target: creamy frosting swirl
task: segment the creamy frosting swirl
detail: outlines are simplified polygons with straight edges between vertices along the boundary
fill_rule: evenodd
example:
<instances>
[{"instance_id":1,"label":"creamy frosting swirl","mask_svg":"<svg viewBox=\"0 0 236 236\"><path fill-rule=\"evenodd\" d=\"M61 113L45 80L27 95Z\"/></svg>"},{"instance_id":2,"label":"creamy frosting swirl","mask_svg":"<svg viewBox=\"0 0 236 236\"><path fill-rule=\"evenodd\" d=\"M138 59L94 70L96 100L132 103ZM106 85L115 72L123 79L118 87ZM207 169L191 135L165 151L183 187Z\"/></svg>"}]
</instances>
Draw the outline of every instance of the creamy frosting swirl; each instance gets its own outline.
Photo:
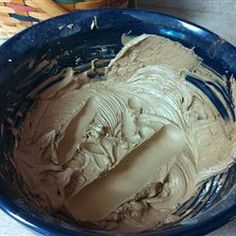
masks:
<instances>
[{"instance_id":1,"label":"creamy frosting swirl","mask_svg":"<svg viewBox=\"0 0 236 236\"><path fill-rule=\"evenodd\" d=\"M224 170L233 162L235 139L235 125L230 114L228 119L223 119L221 114L207 95L187 79L188 76L202 82L223 83L222 78L205 67L201 59L191 50L174 41L154 35L142 35L129 41L110 63L102 80L88 79L87 72L75 74L72 68L67 68L54 78L64 76L63 80L57 83L41 94L33 108L28 114L20 131L20 143L14 153L16 166L31 191L37 198L41 205L49 209L64 209L81 224L85 223L98 228L123 232L136 232L154 228L179 219L174 213L178 207L194 195L203 181ZM223 106L227 106L226 101L218 91L213 92Z\"/></svg>"}]
</instances>

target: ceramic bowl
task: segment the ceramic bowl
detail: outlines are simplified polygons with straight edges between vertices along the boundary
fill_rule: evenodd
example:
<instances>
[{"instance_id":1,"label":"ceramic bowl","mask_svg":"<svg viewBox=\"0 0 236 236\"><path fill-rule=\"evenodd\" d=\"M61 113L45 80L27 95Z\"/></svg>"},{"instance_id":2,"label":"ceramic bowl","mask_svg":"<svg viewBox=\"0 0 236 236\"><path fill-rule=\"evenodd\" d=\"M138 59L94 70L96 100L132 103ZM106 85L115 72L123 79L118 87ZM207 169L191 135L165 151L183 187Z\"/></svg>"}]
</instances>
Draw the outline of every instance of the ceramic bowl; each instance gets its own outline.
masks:
<instances>
[{"instance_id":1,"label":"ceramic bowl","mask_svg":"<svg viewBox=\"0 0 236 236\"><path fill-rule=\"evenodd\" d=\"M80 70L88 69L93 58L103 58L112 59L121 48L121 35L129 32L133 35L139 35L143 33L148 33L160 35L182 43L185 47L194 48L196 54L203 58L203 63L216 72L225 76L226 81L232 75L236 76L236 48L210 31L198 26L174 17L154 12L126 9L103 9L70 14L52 19L34 26L20 33L6 42L0 48L0 158L0 207L7 213L15 219L34 230L47 235L110 235L110 233L100 232L80 227L58 215L51 215L36 206L30 193L21 178L17 174L12 163L12 150L17 143L12 133L12 127L19 127L23 121L26 113L33 101L27 97L29 93L52 75L57 73L65 67L72 66ZM203 183L196 196L178 209L177 213L185 219L181 222L158 229L154 231L140 233L139 235L199 235L207 233L219 227L234 218L236 214L236 167L233 165L224 172ZM31 71L43 60L49 60L57 59L57 64L49 68L45 67L35 74ZM97 26L91 23L97 20Z\"/></svg>"}]
</instances>

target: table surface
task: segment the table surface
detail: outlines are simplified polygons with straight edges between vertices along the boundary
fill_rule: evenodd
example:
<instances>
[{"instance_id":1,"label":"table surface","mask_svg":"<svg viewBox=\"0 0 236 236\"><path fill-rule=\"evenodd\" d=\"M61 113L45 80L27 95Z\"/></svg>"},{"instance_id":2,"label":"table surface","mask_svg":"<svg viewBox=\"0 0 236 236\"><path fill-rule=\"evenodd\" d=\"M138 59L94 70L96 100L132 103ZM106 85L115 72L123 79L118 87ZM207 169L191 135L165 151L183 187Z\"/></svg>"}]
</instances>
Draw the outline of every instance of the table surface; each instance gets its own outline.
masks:
<instances>
[{"instance_id":1,"label":"table surface","mask_svg":"<svg viewBox=\"0 0 236 236\"><path fill-rule=\"evenodd\" d=\"M204 10L203 10L197 6L195 2L204 2L200 0L189 0L188 3L192 2L196 5L187 4L183 5L183 3L188 1L187 0L181 0L182 4L181 7L176 7L172 0L158 1L158 5L153 1L144 1L140 0L139 3L141 8L146 8L153 9L185 19L194 22L207 28L216 33L230 42L236 46L236 36L234 28L234 25L236 21L236 13L227 14L222 12L220 15L217 9L219 0L211 0L211 3L208 5L204 5ZM36 234L31 231L20 224L11 218L2 211L0 209L0 236L36 236ZM207 236L232 236L236 235L236 220L235 220L215 231ZM224 0L220 2L231 3L230 7L234 7L236 10L236 1L229 1L231 0L224 1ZM215 8L212 8L212 2L216 3L215 4ZM153 3L149 6L147 6L147 2ZM228 9L226 5L224 9ZM0 40L0 44L4 41ZM205 3L210 1L204 1ZM145 5L142 3L145 2ZM193 7L197 7L194 9Z\"/></svg>"}]
</instances>

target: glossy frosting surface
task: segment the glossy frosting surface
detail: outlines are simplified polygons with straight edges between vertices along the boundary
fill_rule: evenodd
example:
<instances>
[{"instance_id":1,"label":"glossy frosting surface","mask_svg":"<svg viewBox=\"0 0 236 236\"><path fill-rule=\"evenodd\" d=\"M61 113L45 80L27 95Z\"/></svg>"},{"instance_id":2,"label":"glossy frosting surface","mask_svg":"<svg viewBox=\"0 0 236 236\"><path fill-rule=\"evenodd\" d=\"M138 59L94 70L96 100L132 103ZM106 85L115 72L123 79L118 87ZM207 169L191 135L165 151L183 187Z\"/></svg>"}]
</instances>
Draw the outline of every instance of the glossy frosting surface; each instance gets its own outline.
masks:
<instances>
[{"instance_id":1,"label":"glossy frosting surface","mask_svg":"<svg viewBox=\"0 0 236 236\"><path fill-rule=\"evenodd\" d=\"M185 48L181 44L162 37L151 35L142 35L127 42L125 46L110 63L102 80L89 79L87 71L77 75L72 68L66 69L49 81L64 78L41 94L19 131L20 141L14 152L16 166L26 183L41 205L49 209L63 209L81 224L88 224L97 228L122 232L136 232L154 228L179 219L174 213L179 206L196 194L200 184L212 176L224 170L233 162L235 155L235 125L233 121L233 114L229 113L227 118L222 117L223 112L218 110L210 98L214 95L222 105L222 109L228 105L216 86L226 86L220 76L207 69L193 50ZM211 96L195 86L196 82L202 84L211 83L217 85L212 87ZM232 82L233 97L235 84Z\"/></svg>"}]
</instances>

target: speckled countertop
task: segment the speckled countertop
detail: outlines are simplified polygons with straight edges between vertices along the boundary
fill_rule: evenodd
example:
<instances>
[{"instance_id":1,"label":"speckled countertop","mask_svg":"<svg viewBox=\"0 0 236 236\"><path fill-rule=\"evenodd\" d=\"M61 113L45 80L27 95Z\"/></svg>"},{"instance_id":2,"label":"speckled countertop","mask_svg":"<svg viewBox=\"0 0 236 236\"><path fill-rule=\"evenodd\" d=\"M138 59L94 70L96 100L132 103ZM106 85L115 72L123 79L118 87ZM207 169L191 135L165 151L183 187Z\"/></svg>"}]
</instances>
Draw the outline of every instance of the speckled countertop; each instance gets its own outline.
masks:
<instances>
[{"instance_id":1,"label":"speckled countertop","mask_svg":"<svg viewBox=\"0 0 236 236\"><path fill-rule=\"evenodd\" d=\"M194 22L207 28L216 33L230 42L236 46L236 37L235 30L236 14L236 0L157 0L139 0L138 3L140 8L143 8L155 10L176 16ZM37 234L27 229L0 210L0 236L36 236ZM224 226L208 235L209 236L236 236L236 219L230 223ZM0 44L4 41L0 40Z\"/></svg>"}]
</instances>

